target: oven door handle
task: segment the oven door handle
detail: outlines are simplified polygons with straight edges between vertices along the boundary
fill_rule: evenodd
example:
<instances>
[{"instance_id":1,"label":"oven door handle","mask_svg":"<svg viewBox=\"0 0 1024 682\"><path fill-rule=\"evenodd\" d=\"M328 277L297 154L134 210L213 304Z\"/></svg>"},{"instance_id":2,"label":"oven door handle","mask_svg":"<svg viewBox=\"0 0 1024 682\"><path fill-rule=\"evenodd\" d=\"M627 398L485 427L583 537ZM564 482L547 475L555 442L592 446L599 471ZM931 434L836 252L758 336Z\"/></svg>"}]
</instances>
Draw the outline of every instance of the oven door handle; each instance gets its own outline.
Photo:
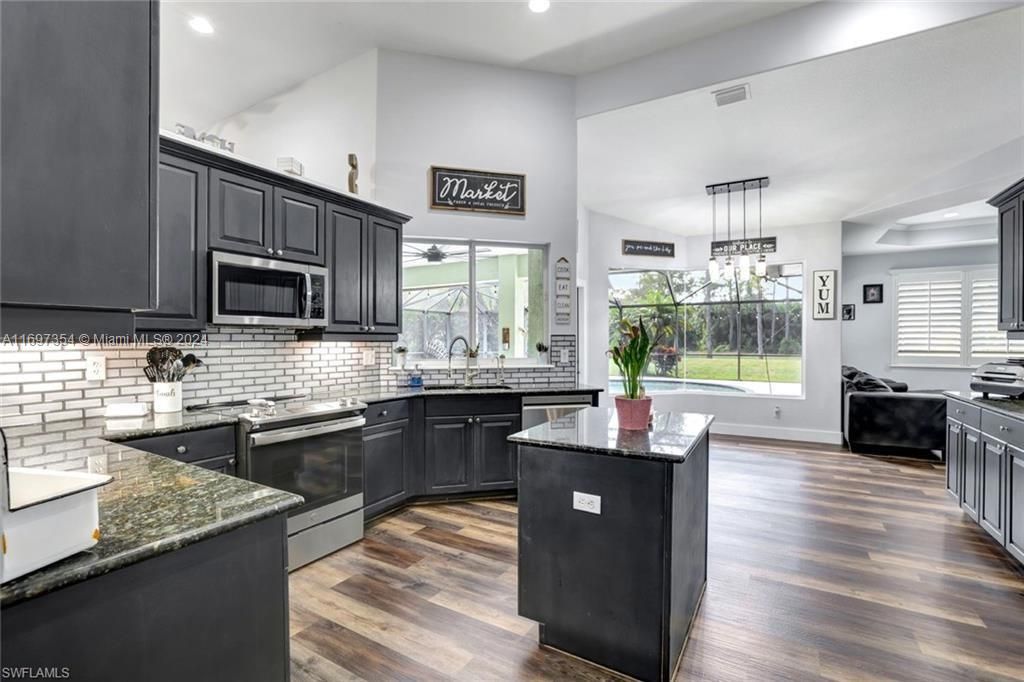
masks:
<instances>
[{"instance_id":1,"label":"oven door handle","mask_svg":"<svg viewBox=\"0 0 1024 682\"><path fill-rule=\"evenodd\" d=\"M360 416L319 424L292 429L287 429L250 435L250 446L255 447L319 436L361 427L366 423L365 417Z\"/></svg>"}]
</instances>

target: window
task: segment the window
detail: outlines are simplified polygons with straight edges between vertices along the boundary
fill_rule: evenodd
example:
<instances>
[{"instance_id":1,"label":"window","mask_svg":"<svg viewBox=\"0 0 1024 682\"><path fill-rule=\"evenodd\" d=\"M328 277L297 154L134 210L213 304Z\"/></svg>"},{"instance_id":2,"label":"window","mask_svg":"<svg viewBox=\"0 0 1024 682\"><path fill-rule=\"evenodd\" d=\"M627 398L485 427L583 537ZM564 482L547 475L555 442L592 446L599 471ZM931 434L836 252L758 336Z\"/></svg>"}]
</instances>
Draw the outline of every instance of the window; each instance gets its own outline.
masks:
<instances>
[{"instance_id":1,"label":"window","mask_svg":"<svg viewBox=\"0 0 1024 682\"><path fill-rule=\"evenodd\" d=\"M408 363L447 359L449 346L457 336L464 336L474 348L478 346L481 357L496 357L501 354L512 359L537 358L536 343L546 341L547 319L546 277L547 263L547 247L542 245L518 245L492 242L441 240L427 241L411 239L403 241L403 330L398 343L408 348Z\"/></svg>"},{"instance_id":2,"label":"window","mask_svg":"<svg viewBox=\"0 0 1024 682\"><path fill-rule=\"evenodd\" d=\"M929 364L964 367L973 367L991 359L1024 354L1024 341L1011 341L997 327L998 287L996 270L988 268L966 268L942 271L918 270L895 271L893 275L896 294L894 310L894 364Z\"/></svg>"},{"instance_id":3,"label":"window","mask_svg":"<svg viewBox=\"0 0 1024 682\"><path fill-rule=\"evenodd\" d=\"M753 276L747 281L710 281L706 270L613 270L609 272L609 343L619 343L623 319L634 323L641 316L657 340L644 384L648 393L689 391L790 396L802 396L803 278L801 264L772 265L766 278ZM620 392L617 367L609 361L610 392Z\"/></svg>"}]
</instances>

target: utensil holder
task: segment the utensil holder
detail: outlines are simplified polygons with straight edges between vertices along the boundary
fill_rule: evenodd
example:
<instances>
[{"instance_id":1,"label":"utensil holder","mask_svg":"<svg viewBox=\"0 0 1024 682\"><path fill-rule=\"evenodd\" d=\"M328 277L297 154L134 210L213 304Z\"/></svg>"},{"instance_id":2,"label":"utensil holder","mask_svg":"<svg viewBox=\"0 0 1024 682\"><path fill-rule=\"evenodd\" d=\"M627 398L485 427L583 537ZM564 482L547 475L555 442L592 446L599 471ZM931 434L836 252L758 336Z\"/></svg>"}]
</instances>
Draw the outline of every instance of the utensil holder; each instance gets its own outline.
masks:
<instances>
[{"instance_id":1,"label":"utensil holder","mask_svg":"<svg viewBox=\"0 0 1024 682\"><path fill-rule=\"evenodd\" d=\"M154 413L165 413L180 412L182 409L182 382L155 382L153 385L154 399L154 403L153 407Z\"/></svg>"}]
</instances>

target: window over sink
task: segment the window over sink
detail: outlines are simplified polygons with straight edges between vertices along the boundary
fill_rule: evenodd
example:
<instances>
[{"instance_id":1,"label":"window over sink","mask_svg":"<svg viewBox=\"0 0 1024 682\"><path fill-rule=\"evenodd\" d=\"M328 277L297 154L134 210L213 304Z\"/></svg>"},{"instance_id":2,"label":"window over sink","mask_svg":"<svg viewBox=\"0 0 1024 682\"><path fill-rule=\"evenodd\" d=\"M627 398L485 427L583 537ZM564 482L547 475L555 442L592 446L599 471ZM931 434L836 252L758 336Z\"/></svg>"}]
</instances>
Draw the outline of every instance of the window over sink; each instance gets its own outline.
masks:
<instances>
[{"instance_id":1,"label":"window over sink","mask_svg":"<svg viewBox=\"0 0 1024 682\"><path fill-rule=\"evenodd\" d=\"M407 348L407 366L447 360L449 347L456 336L464 336L472 347L479 346L480 358L495 358L503 353L509 360L539 360L536 344L547 340L547 271L548 249L546 245L468 240L432 240L412 238L403 240L403 330L397 345Z\"/></svg>"}]
</instances>

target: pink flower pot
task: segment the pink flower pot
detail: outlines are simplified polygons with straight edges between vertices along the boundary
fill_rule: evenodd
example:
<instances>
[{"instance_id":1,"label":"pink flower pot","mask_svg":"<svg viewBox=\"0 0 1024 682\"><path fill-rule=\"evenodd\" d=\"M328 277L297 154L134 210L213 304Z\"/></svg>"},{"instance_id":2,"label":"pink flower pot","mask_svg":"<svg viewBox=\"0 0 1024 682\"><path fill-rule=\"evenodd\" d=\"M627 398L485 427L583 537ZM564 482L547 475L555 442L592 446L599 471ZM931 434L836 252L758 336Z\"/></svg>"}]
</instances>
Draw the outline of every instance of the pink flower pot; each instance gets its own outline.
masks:
<instances>
[{"instance_id":1,"label":"pink flower pot","mask_svg":"<svg viewBox=\"0 0 1024 682\"><path fill-rule=\"evenodd\" d=\"M619 428L629 430L647 430L651 412L652 398L648 397L633 400L622 396L615 396L615 404L617 412Z\"/></svg>"}]
</instances>

